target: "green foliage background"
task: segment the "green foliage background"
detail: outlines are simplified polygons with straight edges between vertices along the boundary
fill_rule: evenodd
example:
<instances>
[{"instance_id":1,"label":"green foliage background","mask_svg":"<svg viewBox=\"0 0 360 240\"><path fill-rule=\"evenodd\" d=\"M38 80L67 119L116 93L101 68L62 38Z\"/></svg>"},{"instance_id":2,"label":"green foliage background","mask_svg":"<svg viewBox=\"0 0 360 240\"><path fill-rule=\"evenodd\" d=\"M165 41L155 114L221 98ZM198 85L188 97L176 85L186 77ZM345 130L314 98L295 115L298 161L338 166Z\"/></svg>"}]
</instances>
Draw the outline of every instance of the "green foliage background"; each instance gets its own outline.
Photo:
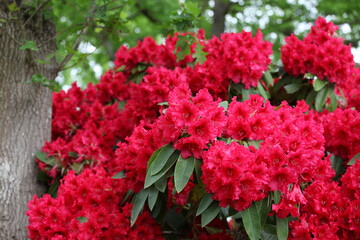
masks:
<instances>
[{"instance_id":1,"label":"green foliage background","mask_svg":"<svg viewBox=\"0 0 360 240\"><path fill-rule=\"evenodd\" d=\"M274 57L276 62L279 58L279 49L285 38L293 32L302 37L309 29L319 15L323 16L340 26L340 35L344 38L346 43L355 47L359 47L360 31L360 4L355 0L342 1L330 0L240 0L202 0L196 1L186 0L151 0L147 1L135 0L89 0L83 1L53 0L48 2L44 11L45 15L53 20L56 25L57 33L57 47L56 58L59 63L68 55L72 56L60 73L61 86L68 85L77 80L83 88L90 82L99 82L99 73L112 67L112 62L117 49L122 45L135 46L138 40L150 35L160 42L168 35L176 31L195 30L202 27L205 31L207 38L211 38L213 25L215 8L226 8L225 23L225 31L239 32L243 30L255 32L260 28L265 38L273 43ZM40 4L44 1L28 1L28 5Z\"/></svg>"}]
</instances>

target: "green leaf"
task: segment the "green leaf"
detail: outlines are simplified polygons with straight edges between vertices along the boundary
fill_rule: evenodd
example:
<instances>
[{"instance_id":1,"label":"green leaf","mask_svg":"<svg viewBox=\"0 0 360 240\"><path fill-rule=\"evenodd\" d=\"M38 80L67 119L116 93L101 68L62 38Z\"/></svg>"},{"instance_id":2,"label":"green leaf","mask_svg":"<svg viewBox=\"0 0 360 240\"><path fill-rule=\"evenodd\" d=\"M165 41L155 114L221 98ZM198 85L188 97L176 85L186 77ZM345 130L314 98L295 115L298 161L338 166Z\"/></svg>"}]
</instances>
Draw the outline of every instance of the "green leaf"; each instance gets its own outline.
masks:
<instances>
[{"instance_id":1,"label":"green leaf","mask_svg":"<svg viewBox=\"0 0 360 240\"><path fill-rule=\"evenodd\" d=\"M336 175L335 175L334 179L338 179L345 173L345 169L343 165L343 159L336 155L332 154L330 158L331 163L331 167L335 170Z\"/></svg>"},{"instance_id":2,"label":"green leaf","mask_svg":"<svg viewBox=\"0 0 360 240\"><path fill-rule=\"evenodd\" d=\"M288 236L289 231L288 222L287 218L284 218L284 219L276 217L276 230L278 238L278 240L286 240Z\"/></svg>"},{"instance_id":3,"label":"green leaf","mask_svg":"<svg viewBox=\"0 0 360 240\"><path fill-rule=\"evenodd\" d=\"M316 92L317 92L321 90L326 84L328 82L324 81L321 80L317 78L314 80L313 87Z\"/></svg>"},{"instance_id":4,"label":"green leaf","mask_svg":"<svg viewBox=\"0 0 360 240\"><path fill-rule=\"evenodd\" d=\"M20 50L24 50L29 49L29 50L38 51L39 49L37 47L35 42L31 41L25 40L25 43L21 46L19 48Z\"/></svg>"},{"instance_id":5,"label":"green leaf","mask_svg":"<svg viewBox=\"0 0 360 240\"><path fill-rule=\"evenodd\" d=\"M126 101L122 101L118 102L118 111L123 110L125 110Z\"/></svg>"},{"instance_id":6,"label":"green leaf","mask_svg":"<svg viewBox=\"0 0 360 240\"><path fill-rule=\"evenodd\" d=\"M149 191L148 200L148 204L150 211L152 211L154 207L158 197L159 193L158 189L154 186L152 186Z\"/></svg>"},{"instance_id":7,"label":"green leaf","mask_svg":"<svg viewBox=\"0 0 360 240\"><path fill-rule=\"evenodd\" d=\"M192 57L197 60L195 60L195 64L200 63L198 64L202 64L207 60L206 56L210 53L207 52L204 52L203 50L203 46L198 42L196 45L195 51L192 56Z\"/></svg>"},{"instance_id":8,"label":"green leaf","mask_svg":"<svg viewBox=\"0 0 360 240\"><path fill-rule=\"evenodd\" d=\"M286 91L288 94L292 94L298 91L302 86L302 84L300 83L294 83L286 85L284 87Z\"/></svg>"},{"instance_id":9,"label":"green leaf","mask_svg":"<svg viewBox=\"0 0 360 240\"><path fill-rule=\"evenodd\" d=\"M178 36L179 39L177 40L176 45L174 50L174 54L176 54L177 60L178 61L179 61L185 58L186 55L190 55L191 54L190 43L187 42L187 40L186 36ZM180 48L179 52L177 52L179 48Z\"/></svg>"},{"instance_id":10,"label":"green leaf","mask_svg":"<svg viewBox=\"0 0 360 240\"><path fill-rule=\"evenodd\" d=\"M354 157L346 164L350 166L351 165L355 164L356 160L356 159L360 158L360 152L354 156Z\"/></svg>"},{"instance_id":11,"label":"green leaf","mask_svg":"<svg viewBox=\"0 0 360 240\"><path fill-rule=\"evenodd\" d=\"M78 158L78 154L75 152L70 151L69 153L68 151L68 155L73 158L77 159Z\"/></svg>"},{"instance_id":12,"label":"green leaf","mask_svg":"<svg viewBox=\"0 0 360 240\"><path fill-rule=\"evenodd\" d=\"M44 170L40 170L37 176L37 179L42 182L47 183L48 183L49 179L50 181L51 179Z\"/></svg>"},{"instance_id":13,"label":"green leaf","mask_svg":"<svg viewBox=\"0 0 360 240\"><path fill-rule=\"evenodd\" d=\"M159 153L166 145L162 147L161 147L154 152L148 161L147 166L147 171L148 171L152 163L155 159Z\"/></svg>"},{"instance_id":14,"label":"green leaf","mask_svg":"<svg viewBox=\"0 0 360 240\"><path fill-rule=\"evenodd\" d=\"M344 100L344 105L347 106L347 102L343 92L341 88L338 86L338 88L342 96L343 102Z\"/></svg>"},{"instance_id":15,"label":"green leaf","mask_svg":"<svg viewBox=\"0 0 360 240\"><path fill-rule=\"evenodd\" d=\"M19 9L14 1L13 3L8 5L8 10L9 8L10 12L13 12L19 10Z\"/></svg>"},{"instance_id":16,"label":"green leaf","mask_svg":"<svg viewBox=\"0 0 360 240\"><path fill-rule=\"evenodd\" d=\"M144 188L147 188L153 184L166 174L166 173L173 165L177 159L180 153L179 151L175 151L170 157L163 168L162 167L161 171L154 175L151 174L152 169L153 165L151 165L148 171L145 179Z\"/></svg>"},{"instance_id":17,"label":"green leaf","mask_svg":"<svg viewBox=\"0 0 360 240\"><path fill-rule=\"evenodd\" d=\"M224 108L224 111L226 111L228 107L229 104L228 101L223 101L219 103L219 106Z\"/></svg>"},{"instance_id":18,"label":"green leaf","mask_svg":"<svg viewBox=\"0 0 360 240\"><path fill-rule=\"evenodd\" d=\"M160 102L162 103L158 103L157 105L164 106L168 106L170 104L167 102Z\"/></svg>"},{"instance_id":19,"label":"green leaf","mask_svg":"<svg viewBox=\"0 0 360 240\"><path fill-rule=\"evenodd\" d=\"M265 225L261 233L261 239L264 240L278 240L276 230L276 226L271 224L265 224Z\"/></svg>"},{"instance_id":20,"label":"green leaf","mask_svg":"<svg viewBox=\"0 0 360 240\"><path fill-rule=\"evenodd\" d=\"M75 171L76 174L80 173L82 170L83 165L84 167L84 163L80 162L73 162L71 165L71 169Z\"/></svg>"},{"instance_id":21,"label":"green leaf","mask_svg":"<svg viewBox=\"0 0 360 240\"><path fill-rule=\"evenodd\" d=\"M332 112L336 110L338 103L337 97L335 93L335 86L334 86L332 87L331 87L329 91L330 91L329 95L330 99L330 103L329 110L330 111Z\"/></svg>"},{"instance_id":22,"label":"green leaf","mask_svg":"<svg viewBox=\"0 0 360 240\"><path fill-rule=\"evenodd\" d=\"M152 163L151 175L154 175L160 172L166 164L170 157L174 152L175 150L172 145L173 144L167 144L159 153Z\"/></svg>"},{"instance_id":23,"label":"green leaf","mask_svg":"<svg viewBox=\"0 0 360 240\"><path fill-rule=\"evenodd\" d=\"M143 209L144 205L149 193L149 189L142 189L139 193L135 195L134 203L133 206L131 214L131 227L133 226L136 220Z\"/></svg>"},{"instance_id":24,"label":"green leaf","mask_svg":"<svg viewBox=\"0 0 360 240\"><path fill-rule=\"evenodd\" d=\"M201 226L203 227L210 223L213 219L217 216L221 209L218 202L214 201L215 202L212 202L210 206L202 213L201 220Z\"/></svg>"},{"instance_id":25,"label":"green leaf","mask_svg":"<svg viewBox=\"0 0 360 240\"><path fill-rule=\"evenodd\" d=\"M212 195L207 193L205 193L205 194L202 198L200 202L197 210L196 215L197 216L204 212L210 205L214 200L212 199Z\"/></svg>"},{"instance_id":26,"label":"green leaf","mask_svg":"<svg viewBox=\"0 0 360 240\"><path fill-rule=\"evenodd\" d=\"M51 197L55 199L57 197L58 189L60 185L60 180L57 178L54 183L50 186L48 192L51 196Z\"/></svg>"},{"instance_id":27,"label":"green leaf","mask_svg":"<svg viewBox=\"0 0 360 240\"><path fill-rule=\"evenodd\" d=\"M37 159L42 162L50 166L54 166L55 164L55 159L54 157L50 157L48 158L45 154L45 153L41 151L39 152L38 152L35 154Z\"/></svg>"},{"instance_id":28,"label":"green leaf","mask_svg":"<svg viewBox=\"0 0 360 240\"><path fill-rule=\"evenodd\" d=\"M155 187L161 192L165 192L165 190L167 186L168 181L167 180L167 176L165 173L161 178L154 183Z\"/></svg>"},{"instance_id":29,"label":"green leaf","mask_svg":"<svg viewBox=\"0 0 360 240\"><path fill-rule=\"evenodd\" d=\"M117 173L111 178L114 179L119 179L127 177L126 176L125 172L123 171L121 171Z\"/></svg>"},{"instance_id":30,"label":"green leaf","mask_svg":"<svg viewBox=\"0 0 360 240\"><path fill-rule=\"evenodd\" d=\"M81 223L85 223L89 221L88 220L86 217L82 216L75 218L79 221L80 225Z\"/></svg>"},{"instance_id":31,"label":"green leaf","mask_svg":"<svg viewBox=\"0 0 360 240\"><path fill-rule=\"evenodd\" d=\"M261 145L262 140L250 140L246 142L248 143L246 144L254 146L257 150L258 149L260 148L260 143Z\"/></svg>"},{"instance_id":32,"label":"green leaf","mask_svg":"<svg viewBox=\"0 0 360 240\"><path fill-rule=\"evenodd\" d=\"M200 178L202 174L201 168L200 166L202 162L200 161L202 160L196 159L195 160L195 168L194 166L196 178L197 183L200 183L201 182L201 178Z\"/></svg>"},{"instance_id":33,"label":"green leaf","mask_svg":"<svg viewBox=\"0 0 360 240\"><path fill-rule=\"evenodd\" d=\"M263 86L259 80L257 88L259 90L260 94L265 100L269 99L269 93L267 92Z\"/></svg>"},{"instance_id":34,"label":"green leaf","mask_svg":"<svg viewBox=\"0 0 360 240\"><path fill-rule=\"evenodd\" d=\"M195 158L192 156L184 160L180 153L177 163L176 163L175 167L174 178L175 188L178 193L179 193L184 189L190 178L193 172L195 164Z\"/></svg>"},{"instance_id":35,"label":"green leaf","mask_svg":"<svg viewBox=\"0 0 360 240\"><path fill-rule=\"evenodd\" d=\"M329 89L328 87L324 87L324 88L320 90L320 91L317 95L315 99L315 110L320 111L320 113L323 109L327 99L327 97L329 93Z\"/></svg>"},{"instance_id":36,"label":"green leaf","mask_svg":"<svg viewBox=\"0 0 360 240\"><path fill-rule=\"evenodd\" d=\"M185 6L186 10L192 14L193 14L194 17L198 17L201 12L201 10L198 6L198 3L196 2L191 2L187 1L186 3L185 1Z\"/></svg>"},{"instance_id":37,"label":"green leaf","mask_svg":"<svg viewBox=\"0 0 360 240\"><path fill-rule=\"evenodd\" d=\"M186 219L185 218L182 214L178 213L172 209L170 208L166 215L165 220L168 225L173 229L177 231L179 231L184 227L186 223Z\"/></svg>"},{"instance_id":38,"label":"green leaf","mask_svg":"<svg viewBox=\"0 0 360 240\"><path fill-rule=\"evenodd\" d=\"M265 198L259 201L255 202L255 205L257 209L260 219L261 224L261 228L262 230L264 226L268 217L269 212L268 201L268 197Z\"/></svg>"},{"instance_id":39,"label":"green leaf","mask_svg":"<svg viewBox=\"0 0 360 240\"><path fill-rule=\"evenodd\" d=\"M274 81L272 76L270 72L271 71L266 71L264 74L264 79L267 84L267 86L272 86L274 85Z\"/></svg>"},{"instance_id":40,"label":"green leaf","mask_svg":"<svg viewBox=\"0 0 360 240\"><path fill-rule=\"evenodd\" d=\"M307 94L306 101L305 99L307 105L312 106L312 105L314 102L317 95L317 91L316 93L312 88L311 90L308 95Z\"/></svg>"},{"instance_id":41,"label":"green leaf","mask_svg":"<svg viewBox=\"0 0 360 240\"><path fill-rule=\"evenodd\" d=\"M246 231L248 235L251 240L257 240L260 238L261 228L261 222L259 214L257 208L255 204L251 204L253 205L249 208L242 211L242 217L244 226Z\"/></svg>"}]
</instances>

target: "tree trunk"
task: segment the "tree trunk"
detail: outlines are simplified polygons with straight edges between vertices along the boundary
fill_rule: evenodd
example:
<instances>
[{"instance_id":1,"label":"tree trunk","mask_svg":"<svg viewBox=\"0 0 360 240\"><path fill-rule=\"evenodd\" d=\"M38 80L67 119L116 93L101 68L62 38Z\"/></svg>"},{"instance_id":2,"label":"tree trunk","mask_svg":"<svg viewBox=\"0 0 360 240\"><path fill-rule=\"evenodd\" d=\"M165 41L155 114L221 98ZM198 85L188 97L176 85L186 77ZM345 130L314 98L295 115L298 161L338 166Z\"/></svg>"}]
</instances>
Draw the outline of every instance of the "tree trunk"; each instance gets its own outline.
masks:
<instances>
[{"instance_id":1,"label":"tree trunk","mask_svg":"<svg viewBox=\"0 0 360 240\"><path fill-rule=\"evenodd\" d=\"M228 1L222 0L215 0L215 4L213 10L214 14L213 19L212 31L212 35L218 36L219 38L221 33L224 33L225 29L225 17L232 3Z\"/></svg>"},{"instance_id":2,"label":"tree trunk","mask_svg":"<svg viewBox=\"0 0 360 240\"><path fill-rule=\"evenodd\" d=\"M8 6L12 2L3 0L0 4L0 18L7 21L0 21L0 239L27 239L27 229L28 219L26 215L28 201L36 194L40 195L44 193L45 187L38 184L36 178L38 170L35 160L35 152L40 150L46 140L50 140L51 128L52 100L52 92L38 83L25 83L31 79L32 75L40 73L48 79L54 79L56 72L56 66L54 62L46 64L39 64L36 59L46 60L46 55L55 53L55 43L54 38L55 26L44 20L40 11L24 26L25 21L31 16L25 14L25 9L21 8L10 12ZM34 41L39 47L39 51L21 50L19 48L26 40ZM27 11L32 13L35 11Z\"/></svg>"}]
</instances>

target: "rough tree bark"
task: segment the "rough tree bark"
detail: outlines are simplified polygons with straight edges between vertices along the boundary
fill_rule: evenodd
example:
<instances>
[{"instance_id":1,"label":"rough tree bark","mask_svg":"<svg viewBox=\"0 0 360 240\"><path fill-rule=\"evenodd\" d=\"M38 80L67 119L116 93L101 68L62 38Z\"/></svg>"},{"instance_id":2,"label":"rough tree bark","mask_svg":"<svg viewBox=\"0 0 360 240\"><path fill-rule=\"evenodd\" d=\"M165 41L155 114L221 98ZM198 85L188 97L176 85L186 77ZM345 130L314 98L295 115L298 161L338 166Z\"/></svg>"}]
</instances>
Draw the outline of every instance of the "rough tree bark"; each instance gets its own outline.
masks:
<instances>
[{"instance_id":1,"label":"rough tree bark","mask_svg":"<svg viewBox=\"0 0 360 240\"><path fill-rule=\"evenodd\" d=\"M37 169L35 158L35 152L40 150L46 140L50 140L51 128L52 94L50 90L37 83L26 83L35 74L40 73L48 79L54 79L56 72L56 66L54 62L49 64L38 64L35 59L45 59L48 54L55 52L55 43L54 39L56 27L42 17L41 9L37 9L36 13L32 16L25 13L27 9L21 8L10 13L8 6L14 1L2 0L0 4L0 132L0 239L26 239L28 219L25 214L28 201L36 194L40 195L45 192L45 188L36 183ZM25 39L34 41L39 47L39 51L22 50L18 49ZM31 17L25 26L23 25Z\"/></svg>"}]
</instances>

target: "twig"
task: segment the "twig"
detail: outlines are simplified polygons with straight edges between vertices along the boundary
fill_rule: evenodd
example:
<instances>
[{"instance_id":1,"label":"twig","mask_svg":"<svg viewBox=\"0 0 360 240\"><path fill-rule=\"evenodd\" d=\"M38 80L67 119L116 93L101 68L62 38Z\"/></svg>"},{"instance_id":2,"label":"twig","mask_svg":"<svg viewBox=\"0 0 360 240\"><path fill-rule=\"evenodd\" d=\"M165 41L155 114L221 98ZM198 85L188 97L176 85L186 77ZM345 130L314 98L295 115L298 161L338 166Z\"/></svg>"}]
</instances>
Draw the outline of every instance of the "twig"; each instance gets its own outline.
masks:
<instances>
[{"instance_id":1,"label":"twig","mask_svg":"<svg viewBox=\"0 0 360 240\"><path fill-rule=\"evenodd\" d=\"M45 7L50 1L51 0L44 0L44 2L43 2L39 5L35 11L26 21L23 25L24 29L25 27L35 15Z\"/></svg>"},{"instance_id":2,"label":"twig","mask_svg":"<svg viewBox=\"0 0 360 240\"><path fill-rule=\"evenodd\" d=\"M91 14L94 12L96 5L94 1L85 19L85 24L83 28L77 37L73 48L74 52L76 52L79 46L82 41L82 35L86 32L89 25L89 19ZM57 72L60 72L62 69L72 57L75 54L71 53L67 55L66 55L62 62L60 64L57 69Z\"/></svg>"}]
</instances>

